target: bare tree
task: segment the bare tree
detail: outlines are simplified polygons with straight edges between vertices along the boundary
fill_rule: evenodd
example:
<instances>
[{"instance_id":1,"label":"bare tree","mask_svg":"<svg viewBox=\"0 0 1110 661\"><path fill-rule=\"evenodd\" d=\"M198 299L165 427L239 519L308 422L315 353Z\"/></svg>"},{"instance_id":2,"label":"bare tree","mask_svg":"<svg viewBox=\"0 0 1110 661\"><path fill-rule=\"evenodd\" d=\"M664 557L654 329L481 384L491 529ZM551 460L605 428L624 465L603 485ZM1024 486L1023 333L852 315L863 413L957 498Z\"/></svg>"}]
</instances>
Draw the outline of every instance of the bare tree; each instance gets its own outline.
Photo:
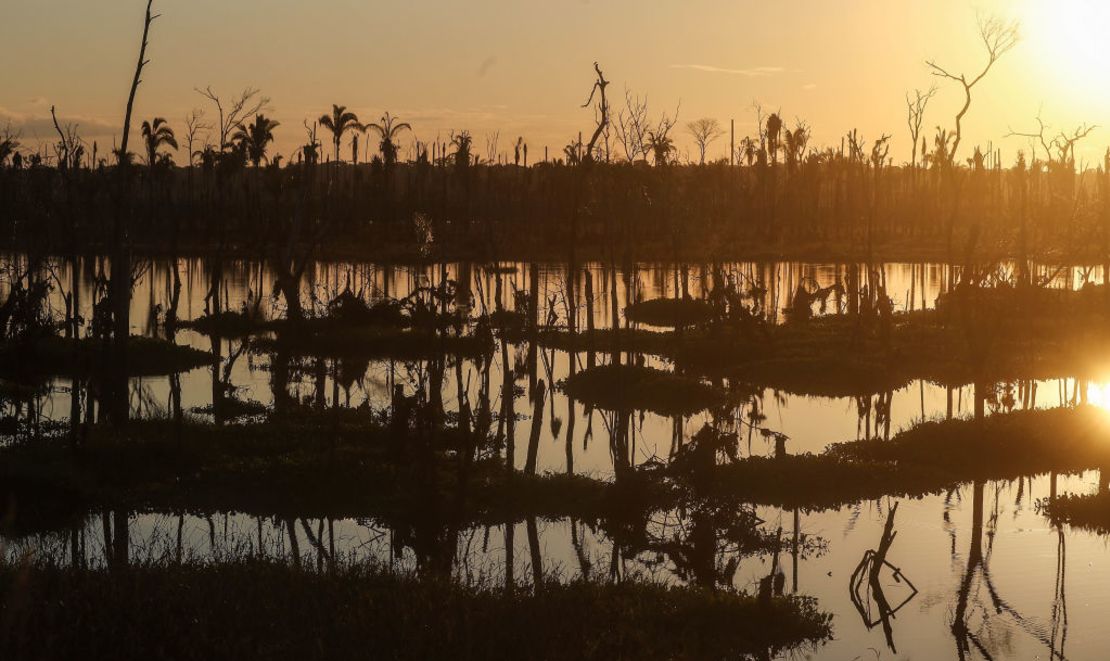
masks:
<instances>
[{"instance_id":1,"label":"bare tree","mask_svg":"<svg viewBox=\"0 0 1110 661\"><path fill-rule=\"evenodd\" d=\"M120 147L118 151L118 156L122 164L128 157L128 147L130 128L134 102L138 87L142 82L141 78L143 69L149 62L146 58L146 52L148 45L149 30L152 24L160 15L152 14L153 0L148 0L145 16L143 33L138 61L126 106L124 122Z\"/></svg>"},{"instance_id":2,"label":"bare tree","mask_svg":"<svg viewBox=\"0 0 1110 661\"><path fill-rule=\"evenodd\" d=\"M947 155L947 160L953 163L962 137L962 121L970 107L972 98L971 91L987 74L998 60L1018 43L1020 38L1018 22L1005 22L997 16L979 17L978 23L979 35L986 49L988 57L987 62L979 74L969 80L964 73L954 74L930 60L925 63L931 68L933 75L955 81L961 84L964 94L964 103L956 115L954 137Z\"/></svg>"},{"instance_id":3,"label":"bare tree","mask_svg":"<svg viewBox=\"0 0 1110 661\"><path fill-rule=\"evenodd\" d=\"M498 130L485 136L486 151L486 160L488 164L496 164L498 157L498 147L500 135L500 131Z\"/></svg>"},{"instance_id":4,"label":"bare tree","mask_svg":"<svg viewBox=\"0 0 1110 661\"><path fill-rule=\"evenodd\" d=\"M647 97L633 96L631 90L625 87L625 108L618 112L616 127L616 136L629 162L634 162L638 160L646 160L650 151L647 136L649 130L648 107Z\"/></svg>"},{"instance_id":5,"label":"bare tree","mask_svg":"<svg viewBox=\"0 0 1110 661\"><path fill-rule=\"evenodd\" d=\"M704 165L706 152L709 145L724 134L717 119L710 118L701 118L690 122L686 126L687 132L692 136L699 151L699 163Z\"/></svg>"},{"instance_id":6,"label":"bare tree","mask_svg":"<svg viewBox=\"0 0 1110 661\"><path fill-rule=\"evenodd\" d=\"M79 168L84 152L83 140L79 136L78 130L79 124L67 123L63 129L59 124L55 110L55 106L51 105L51 116L55 130L59 136L60 140L56 148L58 167L64 170Z\"/></svg>"},{"instance_id":7,"label":"bare tree","mask_svg":"<svg viewBox=\"0 0 1110 661\"><path fill-rule=\"evenodd\" d=\"M936 86L932 86L927 90L914 89L913 97L907 92L905 97L907 109L907 123L911 137L912 147L911 168L917 169L918 146L924 117L929 102L934 96L937 90Z\"/></svg>"},{"instance_id":8,"label":"bare tree","mask_svg":"<svg viewBox=\"0 0 1110 661\"><path fill-rule=\"evenodd\" d=\"M607 130L610 122L610 109L606 92L609 82L605 79L598 63L594 62L594 66L597 77L589 97L582 107L589 107L593 102L596 94L598 98L598 105L596 111L598 124L587 146L584 158L593 160L598 141Z\"/></svg>"},{"instance_id":9,"label":"bare tree","mask_svg":"<svg viewBox=\"0 0 1110 661\"><path fill-rule=\"evenodd\" d=\"M211 130L213 126L203 121L205 113L203 109L193 109L185 118L184 122L186 129L184 142L186 146L188 157L188 163L190 167L193 165L195 153L194 147L201 132Z\"/></svg>"},{"instance_id":10,"label":"bare tree","mask_svg":"<svg viewBox=\"0 0 1110 661\"><path fill-rule=\"evenodd\" d=\"M1092 125L1083 124L1075 129L1070 135L1063 132L1059 133L1051 145L1057 149L1057 162L1069 167L1074 168L1075 162L1075 146L1078 142L1087 137L1097 127Z\"/></svg>"},{"instance_id":11,"label":"bare tree","mask_svg":"<svg viewBox=\"0 0 1110 661\"><path fill-rule=\"evenodd\" d=\"M1036 151L1038 144L1044 151L1049 165L1055 163L1074 166L1074 153L1075 145L1090 134L1098 126L1082 124L1069 134L1062 131L1049 141L1046 136L1050 126L1044 123L1040 111L1035 119L1038 127L1037 132L1019 132L1011 130L1004 137L1022 137L1030 139L1032 146L1034 163L1036 159Z\"/></svg>"},{"instance_id":12,"label":"bare tree","mask_svg":"<svg viewBox=\"0 0 1110 661\"><path fill-rule=\"evenodd\" d=\"M243 90L240 94L225 105L224 100L209 86L203 90L195 88L196 92L213 103L217 110L218 122L214 127L218 134L219 141L218 146L222 150L230 146L229 138L232 132L249 117L258 114L270 104L270 98L261 95L259 90L249 87Z\"/></svg>"}]
</instances>

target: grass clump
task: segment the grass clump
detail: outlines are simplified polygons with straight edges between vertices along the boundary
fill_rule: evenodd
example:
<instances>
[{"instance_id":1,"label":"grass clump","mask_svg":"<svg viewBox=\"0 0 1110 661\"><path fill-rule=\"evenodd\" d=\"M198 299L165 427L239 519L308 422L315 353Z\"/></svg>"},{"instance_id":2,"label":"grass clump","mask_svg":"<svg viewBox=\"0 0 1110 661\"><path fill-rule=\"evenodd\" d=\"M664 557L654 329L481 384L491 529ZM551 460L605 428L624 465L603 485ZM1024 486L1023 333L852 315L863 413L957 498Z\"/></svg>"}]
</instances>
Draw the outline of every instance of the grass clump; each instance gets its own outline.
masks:
<instances>
[{"instance_id":1,"label":"grass clump","mask_svg":"<svg viewBox=\"0 0 1110 661\"><path fill-rule=\"evenodd\" d=\"M168 657L179 659L242 658L357 658L426 659L431 658L642 659L767 657L803 647L813 648L831 637L831 615L820 611L812 597L782 597L763 602L742 593L665 586L633 581L610 584L582 581L565 584L549 582L532 589L463 586L443 578L418 578L364 565L334 567L327 571L313 571L265 560L244 559L209 565L198 563L140 565L110 570L84 570L37 566L0 568L0 653L6 658L135 658Z\"/></svg>"},{"instance_id":2,"label":"grass clump","mask_svg":"<svg viewBox=\"0 0 1110 661\"><path fill-rule=\"evenodd\" d=\"M629 305L625 310L625 316L630 321L659 327L682 328L709 323L716 318L716 313L712 305L702 300L687 298L676 299L661 298L641 301Z\"/></svg>"},{"instance_id":3,"label":"grass clump","mask_svg":"<svg viewBox=\"0 0 1110 661\"><path fill-rule=\"evenodd\" d=\"M457 335L417 330L327 325L322 327L307 329L285 328L274 338L257 338L252 344L252 350L265 353L285 351L295 356L373 360L378 359L415 360L438 358L447 355L477 358L489 354L494 346L490 335Z\"/></svg>"},{"instance_id":4,"label":"grass clump","mask_svg":"<svg viewBox=\"0 0 1110 661\"><path fill-rule=\"evenodd\" d=\"M55 376L94 377L112 373L120 367L110 341L93 338L83 338L76 341L59 337L43 337L28 343L11 343L0 346L0 373L21 376L47 375ZM215 360L211 354L163 340L132 335L127 342L125 371L127 376L158 376L182 372L210 364Z\"/></svg>"},{"instance_id":5,"label":"grass clump","mask_svg":"<svg viewBox=\"0 0 1110 661\"><path fill-rule=\"evenodd\" d=\"M1094 531L1100 534L1110 534L1110 492L1102 491L1095 494L1069 494L1058 496L1054 499L1045 499L1039 502L1039 506L1054 524L1066 524ZM1105 472L1101 477L1106 478Z\"/></svg>"},{"instance_id":6,"label":"grass clump","mask_svg":"<svg viewBox=\"0 0 1110 661\"><path fill-rule=\"evenodd\" d=\"M1102 410L1091 406L1041 410L1028 410L990 416L980 421L962 419L926 422L899 433L889 441L875 440L835 444L827 452L830 456L857 460L876 461L941 469L963 479L983 478L994 479L1022 473L1054 471L1063 472L1086 469L1110 458L1110 446L1104 441L1110 425Z\"/></svg>"},{"instance_id":7,"label":"grass clump","mask_svg":"<svg viewBox=\"0 0 1110 661\"><path fill-rule=\"evenodd\" d=\"M901 433L889 440L855 441L835 444L819 455L807 454L776 458L752 457L718 467L713 471L711 491L716 497L732 497L763 504L810 509L825 509L883 496L923 496L975 480L998 480L1048 472L1073 473L1104 465L1110 460L1110 447L1105 442L1108 426L1103 413L1090 406L998 414L979 421L961 419L924 423Z\"/></svg>"},{"instance_id":8,"label":"grass clump","mask_svg":"<svg viewBox=\"0 0 1110 661\"><path fill-rule=\"evenodd\" d=\"M205 335L226 338L236 338L245 337L266 330L271 323L248 311L232 311L228 310L215 314L206 314L194 320L181 321L176 324L180 328L194 330Z\"/></svg>"},{"instance_id":9,"label":"grass clump","mask_svg":"<svg viewBox=\"0 0 1110 661\"><path fill-rule=\"evenodd\" d=\"M630 365L606 365L580 372L567 379L564 386L568 395L582 402L610 410L645 410L668 416L693 414L723 403L726 398L724 394L696 379L676 375L649 367Z\"/></svg>"},{"instance_id":10,"label":"grass clump","mask_svg":"<svg viewBox=\"0 0 1110 661\"><path fill-rule=\"evenodd\" d=\"M667 486L643 477L611 484L581 476L508 474L501 459L479 457L468 463L457 457L476 441L456 428L397 430L364 414L349 413L343 418L307 413L242 424L218 425L197 422L135 421L122 430L96 426L75 449L65 432L30 443L0 448L0 498L11 504L11 527L28 529L50 515L69 521L71 512L98 508L206 512L230 510L268 516L374 518L412 521L435 511L457 523L501 523L535 515L551 518L571 516L584 521L637 519L645 509L669 506L674 496Z\"/></svg>"}]
</instances>

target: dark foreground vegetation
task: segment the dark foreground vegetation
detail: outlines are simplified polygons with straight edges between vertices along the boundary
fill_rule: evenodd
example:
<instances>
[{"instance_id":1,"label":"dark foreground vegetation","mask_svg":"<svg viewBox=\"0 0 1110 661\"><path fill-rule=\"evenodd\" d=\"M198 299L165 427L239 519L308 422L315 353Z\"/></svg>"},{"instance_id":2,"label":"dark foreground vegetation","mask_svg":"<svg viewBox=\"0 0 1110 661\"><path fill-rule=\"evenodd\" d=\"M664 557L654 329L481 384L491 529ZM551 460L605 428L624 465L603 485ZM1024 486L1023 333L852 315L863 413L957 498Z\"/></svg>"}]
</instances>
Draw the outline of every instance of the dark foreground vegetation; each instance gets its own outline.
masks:
<instances>
[{"instance_id":1,"label":"dark foreground vegetation","mask_svg":"<svg viewBox=\"0 0 1110 661\"><path fill-rule=\"evenodd\" d=\"M264 560L245 559L226 563L145 565L97 570L28 565L0 567L0 652L6 658L32 659L169 658L179 659L294 658L487 659L494 658L565 659L769 658L785 651L812 649L831 636L830 618L810 598L777 596L763 601L742 594L630 582L609 585L586 582L542 583L532 590L461 586L448 581L429 581L363 566L343 566L320 572Z\"/></svg>"}]
</instances>

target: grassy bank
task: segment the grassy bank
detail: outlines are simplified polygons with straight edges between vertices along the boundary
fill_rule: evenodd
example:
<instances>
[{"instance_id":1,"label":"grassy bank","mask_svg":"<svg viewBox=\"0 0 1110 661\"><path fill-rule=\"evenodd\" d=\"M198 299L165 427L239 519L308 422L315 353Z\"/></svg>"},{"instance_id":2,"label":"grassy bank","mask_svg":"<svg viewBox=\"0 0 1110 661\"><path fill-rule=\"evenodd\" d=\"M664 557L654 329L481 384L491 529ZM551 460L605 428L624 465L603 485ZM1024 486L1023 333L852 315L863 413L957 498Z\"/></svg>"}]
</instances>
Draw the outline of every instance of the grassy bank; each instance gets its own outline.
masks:
<instances>
[{"instance_id":1,"label":"grassy bank","mask_svg":"<svg viewBox=\"0 0 1110 661\"><path fill-rule=\"evenodd\" d=\"M991 416L981 421L957 420L924 423L885 440L844 442L832 446L820 455L805 454L778 459L752 458L715 468L710 490L717 497L730 497L789 508L824 509L888 495L916 497L945 490L970 481L1002 480L1048 472L1069 473L1100 467L1110 462L1110 445L1104 440L1110 431L1110 419L1106 412L1093 407L1022 411Z\"/></svg>"},{"instance_id":2,"label":"grassy bank","mask_svg":"<svg viewBox=\"0 0 1110 661\"><path fill-rule=\"evenodd\" d=\"M46 337L27 343L12 343L0 344L0 373L20 377L46 376L99 377L112 373L119 367L116 356L108 341L91 338L83 338L75 341L59 337ZM156 376L176 373L211 364L214 360L211 354L187 347L179 346L163 340L133 336L128 339L124 369L127 376Z\"/></svg>"},{"instance_id":3,"label":"grassy bank","mask_svg":"<svg viewBox=\"0 0 1110 661\"><path fill-rule=\"evenodd\" d=\"M258 559L211 565L132 566L115 571L6 566L0 569L0 655L14 659L137 658L209 659L214 658L385 658L397 659L580 658L613 659L732 658L812 648L831 636L831 616L819 611L814 600L801 597L775 598L766 603L742 594L628 582L606 585L586 582L545 584L536 590L463 587L445 580L422 580L357 565L318 573Z\"/></svg>"},{"instance_id":4,"label":"grassy bank","mask_svg":"<svg viewBox=\"0 0 1110 661\"><path fill-rule=\"evenodd\" d=\"M437 520L459 525L513 521L529 516L574 518L615 526L635 524L652 511L680 507L706 498L813 509L829 508L886 495L925 495L968 481L1003 479L1052 471L1064 473L1100 467L1110 461L1110 447L1105 442L1107 423L1101 410L1085 407L998 414L980 422L957 420L925 424L884 440L839 444L819 455L798 455L774 459L755 457L723 463L676 463L668 467L626 472L612 483L580 476L508 474L501 459L478 457L466 463L458 455L473 439L455 430L398 435L385 426L364 423L272 422L219 427L192 423L177 431L169 422L134 423L125 431L98 428L75 450L64 436L0 450L0 480L12 499L15 528L54 519L63 524L89 508L154 509L181 511L235 511L286 517L375 517L385 520Z\"/></svg>"},{"instance_id":5,"label":"grassy bank","mask_svg":"<svg viewBox=\"0 0 1110 661\"><path fill-rule=\"evenodd\" d=\"M1103 491L1095 494L1069 494L1042 501L1041 505L1046 514L1054 523L1070 525L1094 531L1100 534L1110 534L1110 492ZM1103 471L1102 479L1106 480L1107 476Z\"/></svg>"}]
</instances>

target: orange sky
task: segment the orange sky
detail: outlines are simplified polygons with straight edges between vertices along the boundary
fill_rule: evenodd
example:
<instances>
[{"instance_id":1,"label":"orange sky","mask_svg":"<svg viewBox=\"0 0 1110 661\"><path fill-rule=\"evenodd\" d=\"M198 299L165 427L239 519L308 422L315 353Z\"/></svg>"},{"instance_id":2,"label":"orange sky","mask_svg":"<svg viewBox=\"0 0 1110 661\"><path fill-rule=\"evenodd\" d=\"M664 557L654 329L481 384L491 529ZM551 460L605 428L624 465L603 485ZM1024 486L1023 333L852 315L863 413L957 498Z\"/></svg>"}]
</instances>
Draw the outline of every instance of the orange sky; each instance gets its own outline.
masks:
<instances>
[{"instance_id":1,"label":"orange sky","mask_svg":"<svg viewBox=\"0 0 1110 661\"><path fill-rule=\"evenodd\" d=\"M654 114L681 104L681 123L700 117L736 118L738 135L754 131L753 102L810 124L816 145L838 145L842 134L857 127L868 141L882 132L892 134L892 156L908 158L903 95L907 90L937 83L941 87L925 126L948 125L961 99L958 87L931 78L923 60L932 57L954 70L976 70L984 58L975 30L976 12L995 13L1022 21L1023 40L980 87L966 122L965 146L992 140L1009 155L1028 144L1005 133L1032 128L1038 110L1057 131L1084 122L1110 125L1110 63L1104 34L1110 34L1110 10L1088 0L990 0L874 0L747 2L716 0L410 0L396 4L353 0L155 0L162 15L152 30L149 67L135 107L138 119L165 116L178 128L187 112L206 103L192 88L210 85L228 95L247 86L259 87L272 100L269 114L282 122L274 151L287 154L305 141L302 119L316 117L335 103L346 104L368 122L387 110L411 123L421 140L468 128L483 155L486 135L500 129L502 153L519 134L528 140L534 158L548 144L556 154L579 132L591 129L592 113L579 107L590 89L593 60L599 60L612 84L614 111L620 109L625 86L649 96ZM0 120L22 130L25 146L52 139L48 108L54 103L65 120L79 122L87 139L109 144L118 133L138 45L144 0L6 0L6 65L0 92ZM1095 131L1080 155L1089 162L1097 160L1110 139L1110 127ZM726 156L727 136L710 148L710 156ZM688 137L679 133L680 149L691 150Z\"/></svg>"}]
</instances>

